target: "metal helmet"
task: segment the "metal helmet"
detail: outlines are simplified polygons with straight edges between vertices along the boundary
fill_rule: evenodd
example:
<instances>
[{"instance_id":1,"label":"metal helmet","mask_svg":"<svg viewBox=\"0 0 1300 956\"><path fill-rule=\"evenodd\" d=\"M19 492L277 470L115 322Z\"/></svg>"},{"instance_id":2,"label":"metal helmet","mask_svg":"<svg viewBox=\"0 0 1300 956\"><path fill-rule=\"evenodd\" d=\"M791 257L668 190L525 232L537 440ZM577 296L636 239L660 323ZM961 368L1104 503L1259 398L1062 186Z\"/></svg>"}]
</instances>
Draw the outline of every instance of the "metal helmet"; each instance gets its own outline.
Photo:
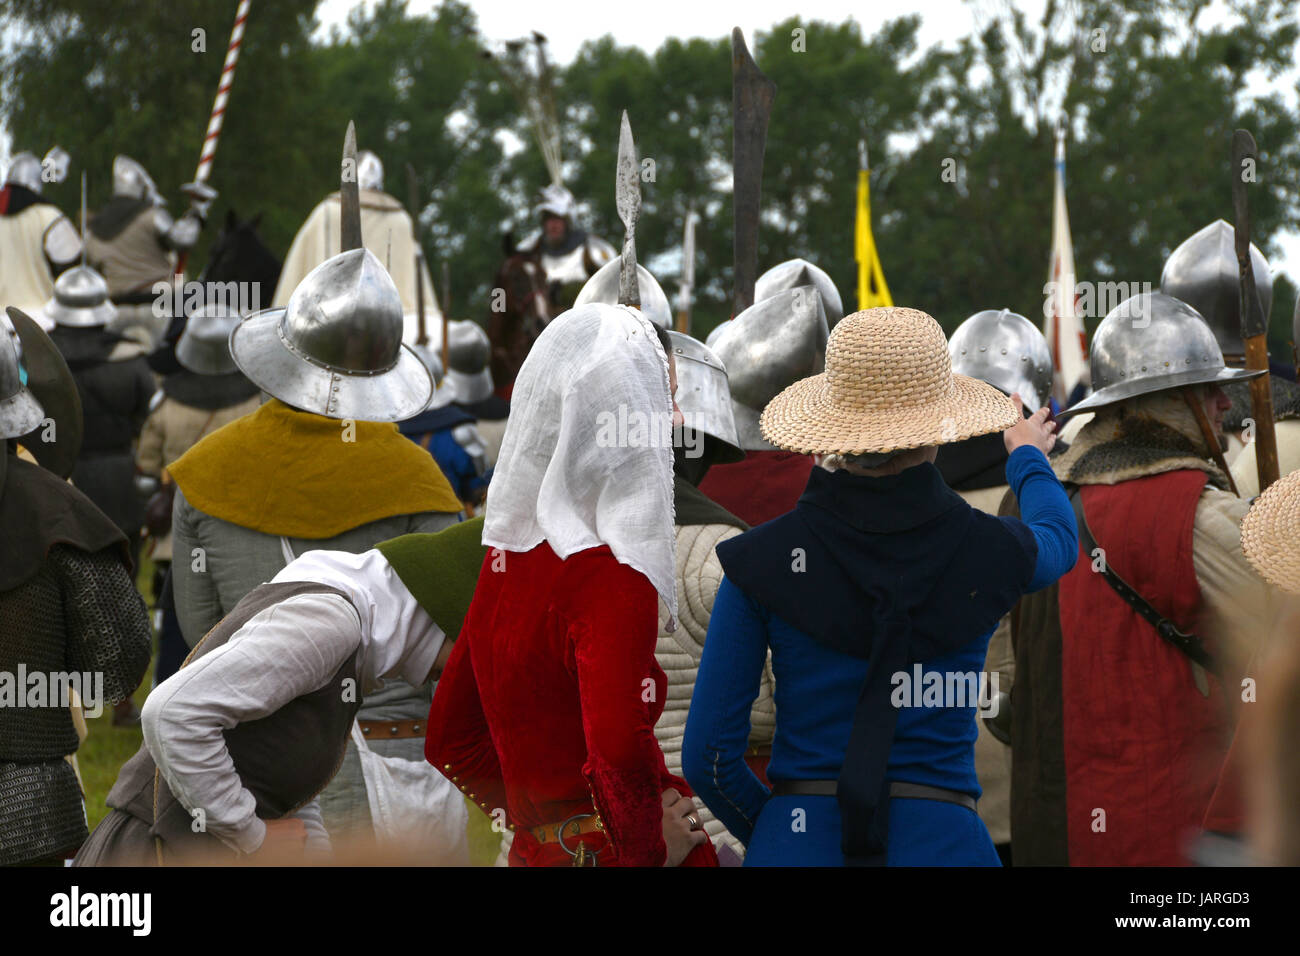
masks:
<instances>
[{"instance_id":1,"label":"metal helmet","mask_svg":"<svg viewBox=\"0 0 1300 956\"><path fill-rule=\"evenodd\" d=\"M576 199L563 185L551 184L541 189L541 200L535 210L538 215L553 215L572 221L576 212Z\"/></svg>"},{"instance_id":2,"label":"metal helmet","mask_svg":"<svg viewBox=\"0 0 1300 956\"><path fill-rule=\"evenodd\" d=\"M45 417L42 407L27 386L27 372L23 364L23 350L18 334L9 318L4 316L0 318L0 439L20 438L34 430Z\"/></svg>"},{"instance_id":3,"label":"metal helmet","mask_svg":"<svg viewBox=\"0 0 1300 956\"><path fill-rule=\"evenodd\" d=\"M49 150L43 159L38 159L33 153L25 151L16 154L11 161L4 183L22 186L38 194L42 192L45 182L61 183L66 177L71 159L68 153L57 145Z\"/></svg>"},{"instance_id":4,"label":"metal helmet","mask_svg":"<svg viewBox=\"0 0 1300 956\"><path fill-rule=\"evenodd\" d=\"M1212 330L1222 351L1229 356L1243 356L1245 349L1241 333L1239 269L1235 251L1233 226L1220 219L1195 233L1176 248L1165 264L1161 280L1161 292L1187 303L1200 313ZM1255 245L1250 245L1253 273L1266 320L1271 310L1273 283L1267 260Z\"/></svg>"},{"instance_id":5,"label":"metal helmet","mask_svg":"<svg viewBox=\"0 0 1300 956\"><path fill-rule=\"evenodd\" d=\"M769 401L794 382L823 371L829 330L822 299L813 286L799 286L758 301L721 327L722 331L710 336L709 345L727 369L734 416L741 450L764 450L776 447L764 439L759 428L759 416Z\"/></svg>"},{"instance_id":6,"label":"metal helmet","mask_svg":"<svg viewBox=\"0 0 1300 956\"><path fill-rule=\"evenodd\" d=\"M814 285L822 298L829 328L833 328L844 315L842 299L831 278L824 270L802 258L795 258L776 265L758 277L755 284L754 301L759 301L785 289L803 285Z\"/></svg>"},{"instance_id":7,"label":"metal helmet","mask_svg":"<svg viewBox=\"0 0 1300 956\"><path fill-rule=\"evenodd\" d=\"M482 327L472 320L453 320L448 323L448 342L449 370L446 376L455 387L456 401L462 404L472 404L485 400L492 394L494 387L488 364L490 353L490 344L486 333Z\"/></svg>"},{"instance_id":8,"label":"metal helmet","mask_svg":"<svg viewBox=\"0 0 1300 956\"><path fill-rule=\"evenodd\" d=\"M363 150L358 154L357 173L358 188L363 189L382 191L384 183L384 168L382 162L376 154L368 150Z\"/></svg>"},{"instance_id":9,"label":"metal helmet","mask_svg":"<svg viewBox=\"0 0 1300 956\"><path fill-rule=\"evenodd\" d=\"M236 372L238 368L231 354L229 344L231 333L240 322L239 312L228 309L223 303L209 303L196 310L187 320L182 334L175 348L176 358L180 365L189 371L202 375L221 375Z\"/></svg>"},{"instance_id":10,"label":"metal helmet","mask_svg":"<svg viewBox=\"0 0 1300 956\"><path fill-rule=\"evenodd\" d=\"M1025 317L1006 309L979 311L960 324L948 342L953 371L991 384L1009 395L1018 394L1031 414L1048 403L1052 390L1053 368L1049 347L1044 335Z\"/></svg>"},{"instance_id":11,"label":"metal helmet","mask_svg":"<svg viewBox=\"0 0 1300 956\"><path fill-rule=\"evenodd\" d=\"M117 309L110 300L107 282L101 274L89 266L82 265L64 271L55 281L52 299L44 307L44 316L58 325L81 328L103 326L116 319Z\"/></svg>"},{"instance_id":12,"label":"metal helmet","mask_svg":"<svg viewBox=\"0 0 1300 956\"><path fill-rule=\"evenodd\" d=\"M574 301L574 308L592 302L618 305L621 259L616 258L608 262L595 272L578 293ZM636 267L641 301L640 309L644 316L658 327L666 330L672 328L672 312L669 300L657 281L650 272L638 263Z\"/></svg>"},{"instance_id":13,"label":"metal helmet","mask_svg":"<svg viewBox=\"0 0 1300 956\"><path fill-rule=\"evenodd\" d=\"M45 417L34 430L20 437L20 441L42 467L65 479L71 475L79 455L84 435L83 408L76 382L61 352L37 322L17 308L11 306L5 309L21 344L22 363L27 375L26 387L44 410Z\"/></svg>"},{"instance_id":14,"label":"metal helmet","mask_svg":"<svg viewBox=\"0 0 1300 956\"><path fill-rule=\"evenodd\" d=\"M1137 396L1188 385L1246 380L1264 374L1263 370L1227 369L1215 335L1199 313L1189 305L1164 293L1143 293L1121 302L1098 326L1091 345L1090 368L1094 393L1061 413L1060 418L1109 406Z\"/></svg>"},{"instance_id":15,"label":"metal helmet","mask_svg":"<svg viewBox=\"0 0 1300 956\"><path fill-rule=\"evenodd\" d=\"M32 153L24 151L15 155L10 164L4 181L6 185L11 184L19 185L39 194L43 188L42 169L40 160Z\"/></svg>"},{"instance_id":16,"label":"metal helmet","mask_svg":"<svg viewBox=\"0 0 1300 956\"><path fill-rule=\"evenodd\" d=\"M740 461L744 458L736 428L726 368L714 352L702 343L688 335L670 330L668 334L676 367L677 389L675 397L685 419L685 425L708 437L706 453L710 455L712 464Z\"/></svg>"},{"instance_id":17,"label":"metal helmet","mask_svg":"<svg viewBox=\"0 0 1300 956\"><path fill-rule=\"evenodd\" d=\"M161 205L163 201L157 190L156 185L143 166L132 158L120 154L114 158L112 170L114 195L124 195L139 199L146 199L155 204Z\"/></svg>"},{"instance_id":18,"label":"metal helmet","mask_svg":"<svg viewBox=\"0 0 1300 956\"><path fill-rule=\"evenodd\" d=\"M408 344L409 348L419 357L432 377L434 384L434 390L424 410L427 411L443 407L457 401L455 383L444 375L442 363L435 349L428 345Z\"/></svg>"},{"instance_id":19,"label":"metal helmet","mask_svg":"<svg viewBox=\"0 0 1300 956\"><path fill-rule=\"evenodd\" d=\"M248 378L272 396L296 408L331 418L391 422L407 419L425 407L432 391L432 379L420 359L402 343L403 315L401 297L391 277L373 253L363 248L347 250L316 267L298 284L285 308L267 309L249 316L233 329L228 343L235 362Z\"/></svg>"}]
</instances>

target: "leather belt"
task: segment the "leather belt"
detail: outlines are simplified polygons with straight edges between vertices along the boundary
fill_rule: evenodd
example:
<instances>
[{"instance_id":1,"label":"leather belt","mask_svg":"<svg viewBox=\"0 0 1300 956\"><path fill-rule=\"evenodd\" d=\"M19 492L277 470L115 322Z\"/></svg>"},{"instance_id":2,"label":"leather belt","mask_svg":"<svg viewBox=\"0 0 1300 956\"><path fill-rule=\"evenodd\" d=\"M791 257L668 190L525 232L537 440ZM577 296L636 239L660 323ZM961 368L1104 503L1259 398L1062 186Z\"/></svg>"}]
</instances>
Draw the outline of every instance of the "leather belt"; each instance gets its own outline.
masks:
<instances>
[{"instance_id":1,"label":"leather belt","mask_svg":"<svg viewBox=\"0 0 1300 956\"><path fill-rule=\"evenodd\" d=\"M898 798L925 799L956 804L964 807L972 812L976 812L976 800L968 794L947 789L894 780L890 785L890 796ZM837 795L837 780L787 780L773 782L771 796L828 796L833 797Z\"/></svg>"},{"instance_id":2,"label":"leather belt","mask_svg":"<svg viewBox=\"0 0 1300 956\"><path fill-rule=\"evenodd\" d=\"M598 814L587 814L572 818L560 823L550 823L531 828L530 832L540 844L561 842L561 829L564 840L568 840L581 835L596 832L604 833L603 824Z\"/></svg>"},{"instance_id":3,"label":"leather belt","mask_svg":"<svg viewBox=\"0 0 1300 956\"><path fill-rule=\"evenodd\" d=\"M358 723L365 738L369 740L386 740L424 738L426 734L427 721L415 719L411 720L384 721L374 720L359 720Z\"/></svg>"}]
</instances>

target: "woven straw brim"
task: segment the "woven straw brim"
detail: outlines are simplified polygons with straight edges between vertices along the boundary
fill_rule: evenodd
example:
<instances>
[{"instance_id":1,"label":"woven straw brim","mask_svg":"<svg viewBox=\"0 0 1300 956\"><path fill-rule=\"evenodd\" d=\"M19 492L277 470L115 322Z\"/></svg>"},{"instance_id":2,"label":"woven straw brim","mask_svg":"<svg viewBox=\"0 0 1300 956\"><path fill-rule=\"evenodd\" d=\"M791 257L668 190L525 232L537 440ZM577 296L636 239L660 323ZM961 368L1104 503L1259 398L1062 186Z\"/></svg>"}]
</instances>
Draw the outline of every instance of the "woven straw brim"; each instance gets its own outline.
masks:
<instances>
[{"instance_id":1,"label":"woven straw brim","mask_svg":"<svg viewBox=\"0 0 1300 956\"><path fill-rule=\"evenodd\" d=\"M897 403L882 407L834 401L826 372L790 385L766 406L759 421L763 437L779 447L804 454L857 454L884 453L959 441L1012 427L1021 419L1011 399L992 386L961 374L954 374L948 399L922 404L908 404L902 395Z\"/></svg>"},{"instance_id":2,"label":"woven straw brim","mask_svg":"<svg viewBox=\"0 0 1300 956\"><path fill-rule=\"evenodd\" d=\"M1300 470L1282 477L1261 494L1243 519L1241 528L1242 548L1247 560L1267 582L1289 593L1300 594Z\"/></svg>"}]
</instances>

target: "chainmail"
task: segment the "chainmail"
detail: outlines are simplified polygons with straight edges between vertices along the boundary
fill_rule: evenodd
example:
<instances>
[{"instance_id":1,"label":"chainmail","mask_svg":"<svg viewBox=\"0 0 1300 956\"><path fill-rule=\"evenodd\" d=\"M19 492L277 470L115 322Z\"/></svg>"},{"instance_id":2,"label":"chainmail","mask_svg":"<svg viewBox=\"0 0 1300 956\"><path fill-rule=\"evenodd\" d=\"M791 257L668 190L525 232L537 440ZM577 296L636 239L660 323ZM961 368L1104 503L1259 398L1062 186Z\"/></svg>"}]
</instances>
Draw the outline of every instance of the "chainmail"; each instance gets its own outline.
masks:
<instances>
[{"instance_id":1,"label":"chainmail","mask_svg":"<svg viewBox=\"0 0 1300 956\"><path fill-rule=\"evenodd\" d=\"M1053 469L1062 481L1080 484L1111 484L1172 470L1191 469L1205 471L1210 484L1226 490L1228 480L1221 470L1204 456L1201 446L1190 438L1185 430L1196 427L1180 396L1161 393L1130 400L1122 406L1100 410L1095 418L1083 427L1067 451L1050 459Z\"/></svg>"},{"instance_id":2,"label":"chainmail","mask_svg":"<svg viewBox=\"0 0 1300 956\"><path fill-rule=\"evenodd\" d=\"M1275 375L1270 375L1271 391L1275 422L1300 418L1300 385ZM1253 416L1249 382L1232 382L1220 387L1232 402L1232 407L1224 414L1224 429L1230 431L1242 431L1244 420Z\"/></svg>"},{"instance_id":3,"label":"chainmail","mask_svg":"<svg viewBox=\"0 0 1300 956\"><path fill-rule=\"evenodd\" d=\"M0 670L15 688L21 665L27 674L92 674L92 683L83 686L83 695L97 691L93 676L102 675L103 701L86 701L87 706L113 704L125 698L137 687L150 659L152 641L146 608L124 567L111 551L88 554L71 546L55 545L41 569L22 585L0 595ZM79 742L68 708L49 701L53 706L24 707L0 706L0 760L34 761L51 759L75 752ZM57 688L47 679L46 686L52 695Z\"/></svg>"},{"instance_id":4,"label":"chainmail","mask_svg":"<svg viewBox=\"0 0 1300 956\"><path fill-rule=\"evenodd\" d=\"M38 763L16 763L0 761L0 867L35 861L78 847L88 836L80 789L73 768L60 758Z\"/></svg>"}]
</instances>

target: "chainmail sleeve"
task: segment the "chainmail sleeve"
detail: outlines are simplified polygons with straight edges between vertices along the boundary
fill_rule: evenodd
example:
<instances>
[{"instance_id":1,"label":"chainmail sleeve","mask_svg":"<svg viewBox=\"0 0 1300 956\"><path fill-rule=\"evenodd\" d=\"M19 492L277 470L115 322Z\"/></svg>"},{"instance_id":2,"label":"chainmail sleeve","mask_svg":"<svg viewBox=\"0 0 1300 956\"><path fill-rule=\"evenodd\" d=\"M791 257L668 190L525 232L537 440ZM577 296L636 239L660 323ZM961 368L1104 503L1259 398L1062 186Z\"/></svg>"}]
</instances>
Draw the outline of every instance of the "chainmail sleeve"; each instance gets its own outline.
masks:
<instances>
[{"instance_id":1,"label":"chainmail sleeve","mask_svg":"<svg viewBox=\"0 0 1300 956\"><path fill-rule=\"evenodd\" d=\"M138 686L149 664L152 648L152 634L146 608L128 573L111 549L91 553L60 544L51 550L49 560L62 585L68 639L67 662L74 671L103 675L103 694L107 702L115 704L129 696Z\"/></svg>"}]
</instances>

